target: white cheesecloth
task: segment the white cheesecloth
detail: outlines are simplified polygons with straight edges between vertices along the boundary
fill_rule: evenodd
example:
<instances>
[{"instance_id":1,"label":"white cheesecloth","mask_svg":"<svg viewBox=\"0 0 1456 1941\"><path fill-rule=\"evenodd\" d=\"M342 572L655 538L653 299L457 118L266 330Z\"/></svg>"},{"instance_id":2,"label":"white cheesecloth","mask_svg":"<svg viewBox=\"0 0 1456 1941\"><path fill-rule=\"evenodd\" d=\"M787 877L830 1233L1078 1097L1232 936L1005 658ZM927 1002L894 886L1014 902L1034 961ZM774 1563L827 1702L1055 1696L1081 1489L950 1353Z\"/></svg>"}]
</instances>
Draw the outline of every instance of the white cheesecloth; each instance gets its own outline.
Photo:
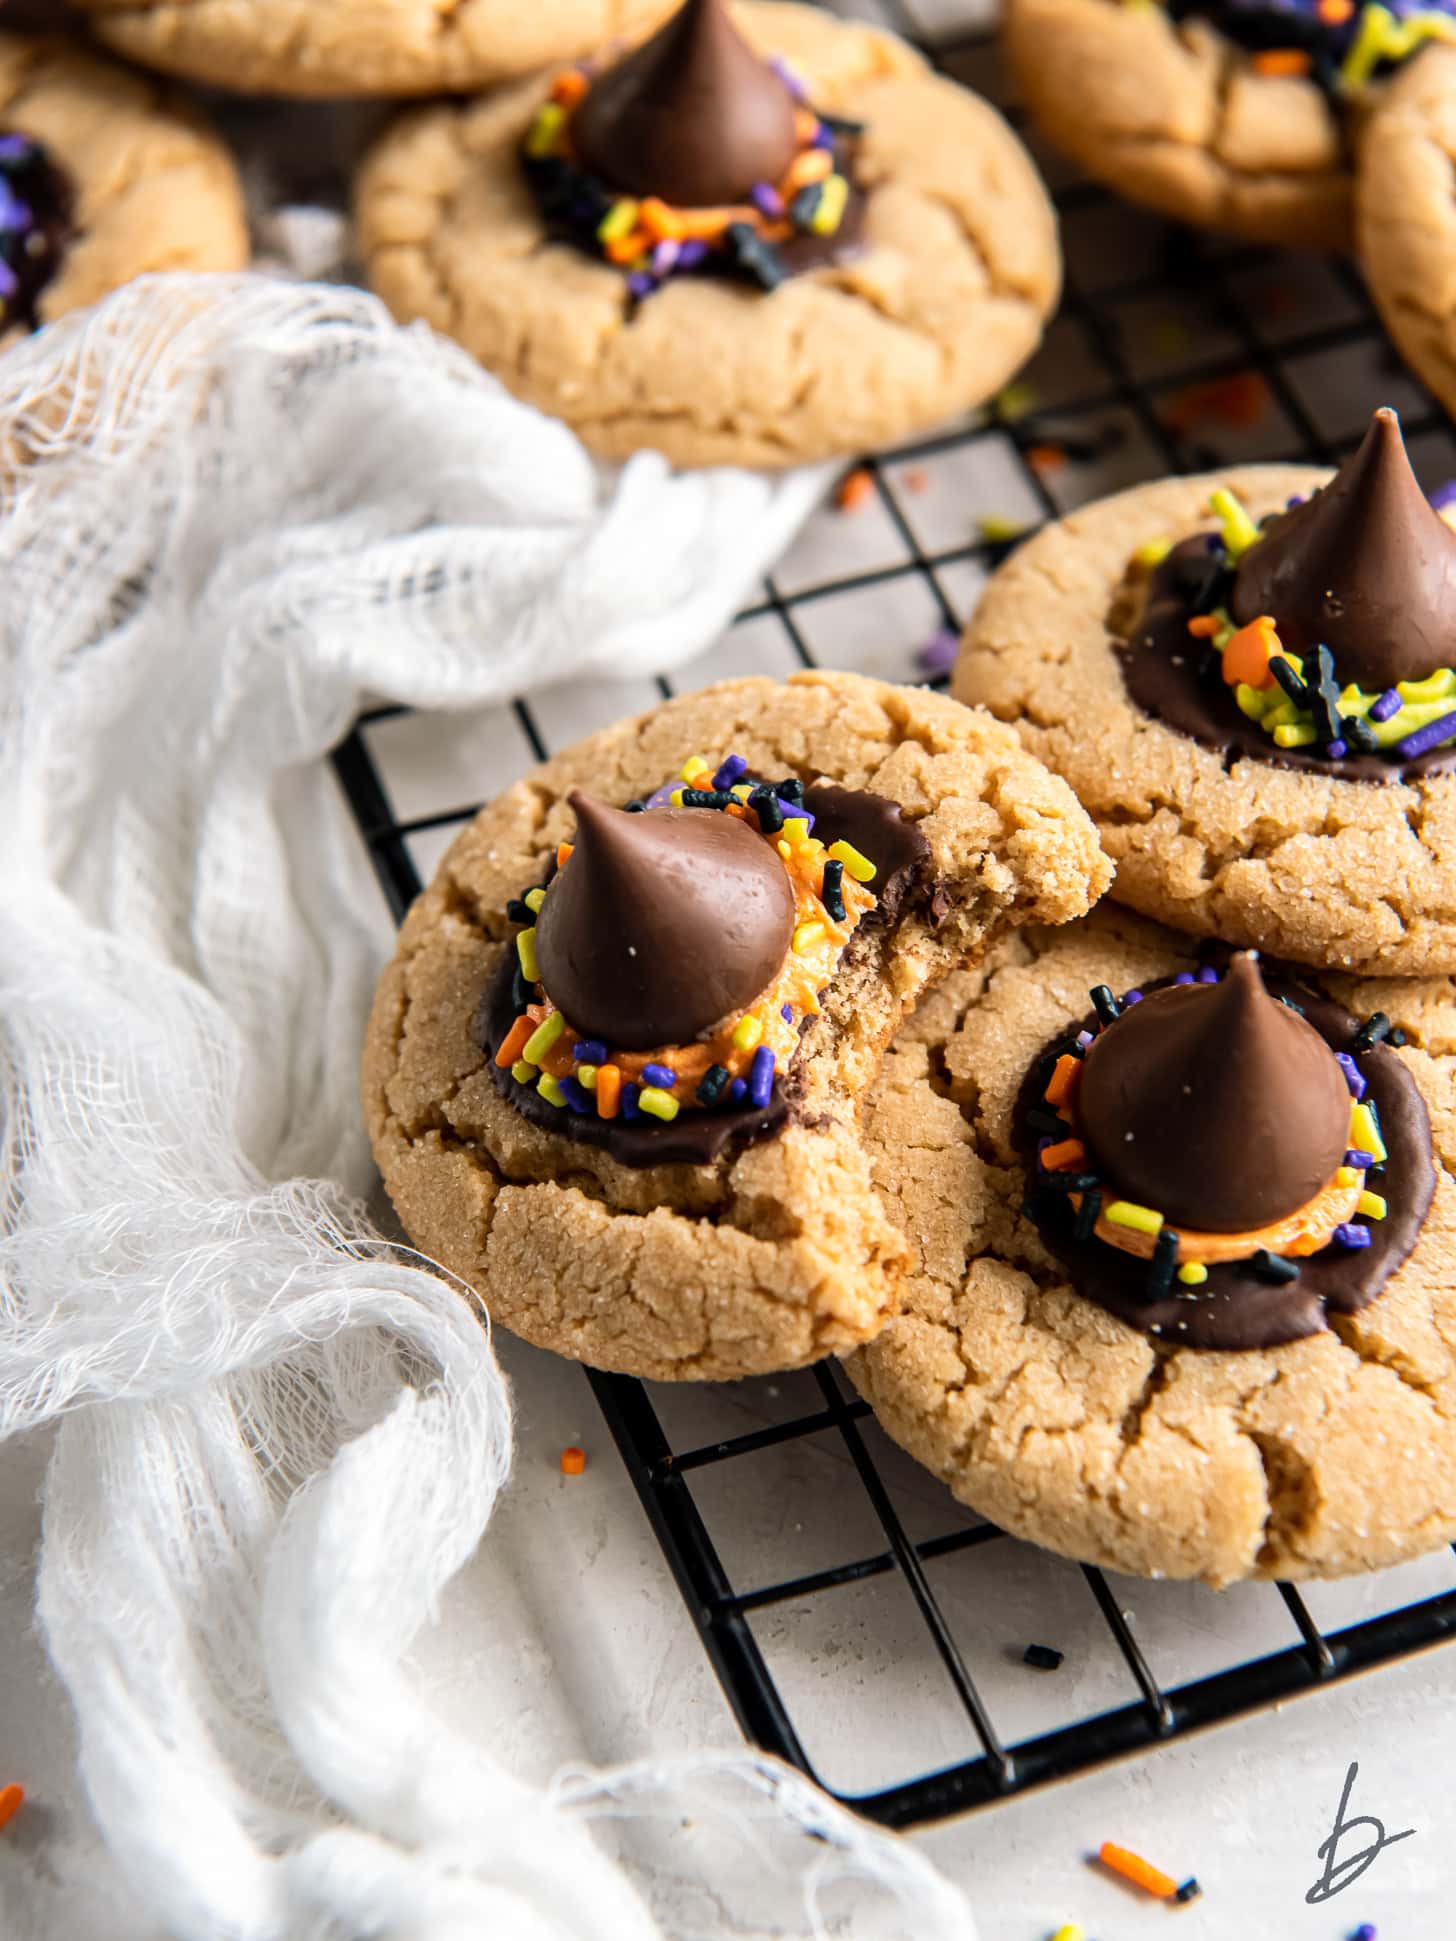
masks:
<instances>
[{"instance_id":1,"label":"white cheesecloth","mask_svg":"<svg viewBox=\"0 0 1456 1941\"><path fill-rule=\"evenodd\" d=\"M368 694L428 709L474 706L571 673L665 671L710 641L812 505L820 479L674 473L649 455L604 481L570 432L515 402L461 353L355 291L262 279L170 276L140 282L0 358L0 1437L60 1418L45 1496L38 1602L48 1648L75 1707L88 1800L128 1882L165 1930L192 1941L618 1941L767 1932L969 1939L966 1905L913 1847L857 1822L791 1771L741 1749L525 1784L420 1701L405 1656L445 1585L483 1538L511 1459L510 1398L478 1318L459 1290L380 1243L355 1199L371 1178L356 1100L357 1055L378 957L358 896L361 857L323 759ZM649 1849L686 1799L783 1891L773 1917L736 1914L732 1871L701 1904L720 1911L685 1925L659 1904Z\"/></svg>"}]
</instances>

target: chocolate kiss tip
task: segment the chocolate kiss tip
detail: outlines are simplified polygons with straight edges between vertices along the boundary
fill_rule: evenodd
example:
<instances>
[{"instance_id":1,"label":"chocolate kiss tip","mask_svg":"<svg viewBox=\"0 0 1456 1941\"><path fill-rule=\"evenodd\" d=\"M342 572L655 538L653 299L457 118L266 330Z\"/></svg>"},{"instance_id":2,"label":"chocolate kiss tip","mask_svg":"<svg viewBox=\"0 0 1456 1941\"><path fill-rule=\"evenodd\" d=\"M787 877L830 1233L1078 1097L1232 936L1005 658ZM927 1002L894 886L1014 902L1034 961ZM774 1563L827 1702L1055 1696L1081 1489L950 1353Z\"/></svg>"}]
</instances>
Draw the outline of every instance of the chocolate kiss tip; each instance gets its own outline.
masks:
<instances>
[{"instance_id":1,"label":"chocolate kiss tip","mask_svg":"<svg viewBox=\"0 0 1456 1941\"><path fill-rule=\"evenodd\" d=\"M1279 517L1239 563L1232 601L1233 616L1242 624L1264 612L1273 616L1283 644L1302 656L1322 643L1331 649L1338 680L1378 691L1456 664L1456 535L1428 502L1412 471L1394 409L1376 409L1362 442L1323 489Z\"/></svg>"},{"instance_id":2,"label":"chocolate kiss tip","mask_svg":"<svg viewBox=\"0 0 1456 1941\"><path fill-rule=\"evenodd\" d=\"M1307 1202L1332 1178L1349 1143L1349 1096L1342 1072L1327 1044L1301 1016L1268 995L1255 954L1235 955L1220 983L1176 986L1152 993L1109 1026L1088 1050L1077 1094L1077 1120L1089 1150L1120 1196L1161 1211L1170 1227L1241 1233L1281 1218Z\"/></svg>"},{"instance_id":3,"label":"chocolate kiss tip","mask_svg":"<svg viewBox=\"0 0 1456 1941\"><path fill-rule=\"evenodd\" d=\"M760 996L782 968L792 934L796 905L789 878L775 850L744 821L712 809L670 808L629 814L577 789L567 798L578 819L573 852L549 886L536 923L537 957L543 988L576 1030L623 1051L645 1051L690 1043Z\"/></svg>"},{"instance_id":4,"label":"chocolate kiss tip","mask_svg":"<svg viewBox=\"0 0 1456 1941\"><path fill-rule=\"evenodd\" d=\"M687 0L654 35L596 78L571 121L571 135L580 162L612 188L634 195L653 196L683 208L742 203L757 182L779 182L797 150L794 103L782 78L743 40L723 0Z\"/></svg>"}]
</instances>

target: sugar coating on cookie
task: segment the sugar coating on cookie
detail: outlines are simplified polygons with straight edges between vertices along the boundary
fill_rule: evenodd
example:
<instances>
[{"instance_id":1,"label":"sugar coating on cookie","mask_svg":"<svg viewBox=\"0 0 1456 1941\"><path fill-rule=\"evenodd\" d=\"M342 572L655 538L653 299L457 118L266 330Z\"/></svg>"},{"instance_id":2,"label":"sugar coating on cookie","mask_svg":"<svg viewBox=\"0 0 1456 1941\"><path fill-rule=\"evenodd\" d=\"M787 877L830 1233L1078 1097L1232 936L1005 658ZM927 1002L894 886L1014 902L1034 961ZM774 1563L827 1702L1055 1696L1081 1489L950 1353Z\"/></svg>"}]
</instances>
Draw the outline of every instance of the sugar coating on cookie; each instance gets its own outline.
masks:
<instances>
[{"instance_id":1,"label":"sugar coating on cookie","mask_svg":"<svg viewBox=\"0 0 1456 1941\"><path fill-rule=\"evenodd\" d=\"M1080 915L1109 876L1091 827L1066 786L1024 755L1007 729L942 697L845 675L813 674L782 683L748 679L684 697L581 743L506 792L464 830L406 923L376 999L363 1063L365 1112L385 1183L412 1238L480 1292L493 1318L537 1342L596 1365L661 1378L723 1378L797 1365L869 1338L894 1310L907 1253L871 1186L857 1111L888 1039L924 987L1011 925ZM658 908L624 907L644 850L691 868L705 825L727 823L758 852L749 877L772 865L794 904L785 942L780 919L705 973L741 899L667 891ZM583 790L604 806L586 815L643 825L628 858L579 858ZM653 1044L639 1007L667 1004L679 1040ZM540 928L581 861L576 892L559 907L565 929L539 952ZM617 955L592 933L615 896L621 903ZM545 970L571 999L601 1035L556 1008ZM628 952L653 938L661 956L639 977ZM692 933L685 957L672 942L679 905ZM497 1061L511 1031L519 1036L509 1067ZM699 831L682 844L682 817Z\"/></svg>"},{"instance_id":2,"label":"sugar coating on cookie","mask_svg":"<svg viewBox=\"0 0 1456 1941\"><path fill-rule=\"evenodd\" d=\"M614 183L580 168L570 126L619 70L550 72L478 100L426 108L388 128L363 164L356 194L362 250L369 282L400 318L422 317L456 338L526 400L568 421L592 449L613 459L650 447L683 464L787 465L881 445L929 426L993 393L1032 352L1057 294L1060 269L1053 212L1033 165L1003 120L974 94L932 73L916 52L890 35L801 6L755 3L724 10L714 3L790 115L794 152L780 173L778 150L753 148L747 158L756 179L730 174L740 200L701 209L688 199L731 179L687 171L666 140L655 158L656 194L597 131Z\"/></svg>"},{"instance_id":3,"label":"sugar coating on cookie","mask_svg":"<svg viewBox=\"0 0 1456 1941\"><path fill-rule=\"evenodd\" d=\"M898 1319L847 1365L887 1430L970 1505L1009 1531L1067 1555L1141 1575L1202 1578L1218 1586L1246 1576L1331 1576L1387 1565L1445 1543L1456 1530L1451 1474L1456 1450L1456 1226L1451 1059L1456 1043L1456 1000L1450 980L1300 980L1324 1003L1337 998L1348 1025L1383 1010L1393 1029L1378 1040L1429 1106L1434 1193L1413 1246L1370 1303L1299 1339L1232 1350L1188 1346L1116 1316L1087 1293L1026 1212L1027 1156L1015 1129L1028 1071L1100 983L1119 995L1150 991L1209 967L1189 941L1106 904L1087 921L1052 933L1028 929L1001 945L981 970L958 973L929 996L889 1052L865 1120L877 1186L917 1254Z\"/></svg>"}]
</instances>

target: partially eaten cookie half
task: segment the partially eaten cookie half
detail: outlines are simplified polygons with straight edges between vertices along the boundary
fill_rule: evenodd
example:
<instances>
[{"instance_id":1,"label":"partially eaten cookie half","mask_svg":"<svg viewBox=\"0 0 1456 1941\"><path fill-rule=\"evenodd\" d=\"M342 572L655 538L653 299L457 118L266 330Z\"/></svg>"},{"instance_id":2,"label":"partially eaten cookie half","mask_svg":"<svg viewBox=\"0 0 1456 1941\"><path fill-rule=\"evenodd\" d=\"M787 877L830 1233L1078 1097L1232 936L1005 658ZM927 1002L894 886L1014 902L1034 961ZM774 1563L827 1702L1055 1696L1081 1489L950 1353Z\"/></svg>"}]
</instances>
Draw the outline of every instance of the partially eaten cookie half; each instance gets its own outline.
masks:
<instances>
[{"instance_id":1,"label":"partially eaten cookie half","mask_svg":"<svg viewBox=\"0 0 1456 1941\"><path fill-rule=\"evenodd\" d=\"M804 674L786 682L739 680L681 698L585 740L508 790L465 828L408 918L376 998L364 1056L363 1105L385 1183L413 1240L480 1292L493 1318L532 1341L597 1366L661 1379L726 1378L795 1366L871 1339L894 1311L910 1255L876 1194L860 1135L860 1106L898 1025L930 985L1020 923L1061 924L1087 911L1111 873L1075 797L991 718L933 694L840 674Z\"/></svg>"}]
</instances>

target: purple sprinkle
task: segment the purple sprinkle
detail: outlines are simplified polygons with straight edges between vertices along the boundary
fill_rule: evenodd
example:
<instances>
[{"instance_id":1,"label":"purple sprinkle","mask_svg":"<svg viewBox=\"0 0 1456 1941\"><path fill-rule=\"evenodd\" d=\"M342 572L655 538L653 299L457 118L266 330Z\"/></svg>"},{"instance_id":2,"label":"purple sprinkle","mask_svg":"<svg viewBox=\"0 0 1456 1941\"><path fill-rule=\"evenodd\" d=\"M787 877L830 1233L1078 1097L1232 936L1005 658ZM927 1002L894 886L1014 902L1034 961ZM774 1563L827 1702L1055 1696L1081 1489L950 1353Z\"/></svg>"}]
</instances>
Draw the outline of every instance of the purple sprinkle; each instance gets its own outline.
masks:
<instances>
[{"instance_id":1,"label":"purple sprinkle","mask_svg":"<svg viewBox=\"0 0 1456 1941\"><path fill-rule=\"evenodd\" d=\"M592 1114L595 1110L595 1103L592 1097L573 1076L568 1075L559 1081L560 1087L569 1108L577 1114Z\"/></svg>"},{"instance_id":2,"label":"purple sprinkle","mask_svg":"<svg viewBox=\"0 0 1456 1941\"><path fill-rule=\"evenodd\" d=\"M622 1085L619 1100L620 1115L628 1120L638 1120L642 1116L639 1103L641 1087L635 1083L629 1082Z\"/></svg>"},{"instance_id":3,"label":"purple sprinkle","mask_svg":"<svg viewBox=\"0 0 1456 1941\"><path fill-rule=\"evenodd\" d=\"M764 1108L769 1104L773 1085L776 1061L775 1054L771 1048L760 1044L753 1054L748 1083L748 1094L750 1102L755 1108Z\"/></svg>"},{"instance_id":4,"label":"purple sprinkle","mask_svg":"<svg viewBox=\"0 0 1456 1941\"><path fill-rule=\"evenodd\" d=\"M1347 744L1343 738L1337 738L1326 745L1326 757L1331 760L1340 760L1347 754Z\"/></svg>"},{"instance_id":5,"label":"purple sprinkle","mask_svg":"<svg viewBox=\"0 0 1456 1941\"><path fill-rule=\"evenodd\" d=\"M685 786L680 779L673 779L663 784L648 797L644 808L649 811L658 808L670 806L673 793Z\"/></svg>"},{"instance_id":6,"label":"purple sprinkle","mask_svg":"<svg viewBox=\"0 0 1456 1941\"><path fill-rule=\"evenodd\" d=\"M593 1040L581 1040L575 1042L573 1048L574 1062L600 1065L608 1061L608 1047L603 1041Z\"/></svg>"},{"instance_id":7,"label":"purple sprinkle","mask_svg":"<svg viewBox=\"0 0 1456 1941\"><path fill-rule=\"evenodd\" d=\"M821 122L817 126L810 145L815 148L832 151L835 144L835 137L832 130Z\"/></svg>"},{"instance_id":8,"label":"purple sprinkle","mask_svg":"<svg viewBox=\"0 0 1456 1941\"><path fill-rule=\"evenodd\" d=\"M1211 984L1219 982L1219 972L1211 966L1203 966L1197 973L1197 981L1204 984Z\"/></svg>"},{"instance_id":9,"label":"purple sprinkle","mask_svg":"<svg viewBox=\"0 0 1456 1941\"><path fill-rule=\"evenodd\" d=\"M775 798L785 820L792 819L802 820L807 826L807 831L812 833L815 817L801 804L796 804L780 798Z\"/></svg>"},{"instance_id":10,"label":"purple sprinkle","mask_svg":"<svg viewBox=\"0 0 1456 1941\"><path fill-rule=\"evenodd\" d=\"M1456 710L1426 724L1395 744L1395 754L1403 760L1412 760L1427 753L1456 735Z\"/></svg>"},{"instance_id":11,"label":"purple sprinkle","mask_svg":"<svg viewBox=\"0 0 1456 1941\"><path fill-rule=\"evenodd\" d=\"M791 1003L786 1003L781 1006L781 1015L786 1022L792 1022L793 1018L793 1009Z\"/></svg>"},{"instance_id":12,"label":"purple sprinkle","mask_svg":"<svg viewBox=\"0 0 1456 1941\"><path fill-rule=\"evenodd\" d=\"M1354 1100L1358 1102L1363 1099L1367 1088L1367 1081L1350 1054L1341 1052L1336 1054L1336 1058L1344 1074L1348 1089Z\"/></svg>"},{"instance_id":13,"label":"purple sprinkle","mask_svg":"<svg viewBox=\"0 0 1456 1941\"><path fill-rule=\"evenodd\" d=\"M795 100L802 99L805 93L804 84L784 60L779 57L772 57L770 64Z\"/></svg>"},{"instance_id":14,"label":"purple sprinkle","mask_svg":"<svg viewBox=\"0 0 1456 1941\"><path fill-rule=\"evenodd\" d=\"M732 1079L729 1089L730 1100L734 1103L740 1103L746 1095L748 1090L747 1083L742 1077Z\"/></svg>"},{"instance_id":15,"label":"purple sprinkle","mask_svg":"<svg viewBox=\"0 0 1456 1941\"><path fill-rule=\"evenodd\" d=\"M18 278L4 259L0 257L0 301L8 300L17 293L19 286Z\"/></svg>"},{"instance_id":16,"label":"purple sprinkle","mask_svg":"<svg viewBox=\"0 0 1456 1941\"><path fill-rule=\"evenodd\" d=\"M710 253L709 244L699 239L689 239L682 242L679 248L677 266L679 270L684 271L696 268L706 261Z\"/></svg>"},{"instance_id":17,"label":"purple sprinkle","mask_svg":"<svg viewBox=\"0 0 1456 1941\"><path fill-rule=\"evenodd\" d=\"M1429 501L1433 508L1439 512L1456 503L1456 477L1445 482L1434 490L1429 496Z\"/></svg>"},{"instance_id":18,"label":"purple sprinkle","mask_svg":"<svg viewBox=\"0 0 1456 1941\"><path fill-rule=\"evenodd\" d=\"M648 271L634 271L627 277L627 287L630 295L640 300L653 293L657 286L655 278Z\"/></svg>"},{"instance_id":19,"label":"purple sprinkle","mask_svg":"<svg viewBox=\"0 0 1456 1941\"><path fill-rule=\"evenodd\" d=\"M1143 1001L1143 993L1137 989L1124 994L1122 1001L1124 1007L1135 1005Z\"/></svg>"},{"instance_id":20,"label":"purple sprinkle","mask_svg":"<svg viewBox=\"0 0 1456 1941\"><path fill-rule=\"evenodd\" d=\"M1094 1034L1086 1030L1080 1030L1077 1035L1075 1042L1084 1049L1094 1043Z\"/></svg>"},{"instance_id":21,"label":"purple sprinkle","mask_svg":"<svg viewBox=\"0 0 1456 1941\"><path fill-rule=\"evenodd\" d=\"M1049 1136L1038 1137L1036 1148L1038 1159L1050 1147L1059 1143L1059 1141Z\"/></svg>"},{"instance_id":22,"label":"purple sprinkle","mask_svg":"<svg viewBox=\"0 0 1456 1941\"><path fill-rule=\"evenodd\" d=\"M1363 1923L1353 1932L1352 1941L1378 1941L1378 1933L1374 1923Z\"/></svg>"},{"instance_id":23,"label":"purple sprinkle","mask_svg":"<svg viewBox=\"0 0 1456 1941\"><path fill-rule=\"evenodd\" d=\"M712 787L716 790L728 790L742 778L748 769L748 761L739 754L729 754L721 764L712 777Z\"/></svg>"},{"instance_id":24,"label":"purple sprinkle","mask_svg":"<svg viewBox=\"0 0 1456 1941\"><path fill-rule=\"evenodd\" d=\"M915 653L915 663L924 674L933 677L949 672L955 661L959 648L959 635L950 627L940 627Z\"/></svg>"},{"instance_id":25,"label":"purple sprinkle","mask_svg":"<svg viewBox=\"0 0 1456 1941\"><path fill-rule=\"evenodd\" d=\"M1364 1149L1348 1149L1345 1154L1343 1164L1348 1167L1364 1170L1371 1170L1377 1162L1373 1153Z\"/></svg>"},{"instance_id":26,"label":"purple sprinkle","mask_svg":"<svg viewBox=\"0 0 1456 1941\"><path fill-rule=\"evenodd\" d=\"M783 200L776 189L769 182L761 181L754 184L750 191L750 201L766 218L775 219L782 217L784 210Z\"/></svg>"},{"instance_id":27,"label":"purple sprinkle","mask_svg":"<svg viewBox=\"0 0 1456 1941\"><path fill-rule=\"evenodd\" d=\"M1194 974L1186 971L1177 974L1173 981L1175 986L1181 986L1190 985L1195 982Z\"/></svg>"},{"instance_id":28,"label":"purple sprinkle","mask_svg":"<svg viewBox=\"0 0 1456 1941\"><path fill-rule=\"evenodd\" d=\"M1305 495L1295 494L1287 498L1286 503L1286 510L1291 510L1296 508L1305 502Z\"/></svg>"},{"instance_id":29,"label":"purple sprinkle","mask_svg":"<svg viewBox=\"0 0 1456 1941\"><path fill-rule=\"evenodd\" d=\"M662 278L672 273L679 263L681 245L673 239L664 239L654 246L651 256L651 270L654 277Z\"/></svg>"},{"instance_id":30,"label":"purple sprinkle","mask_svg":"<svg viewBox=\"0 0 1456 1941\"><path fill-rule=\"evenodd\" d=\"M22 161L29 159L36 151L36 146L28 137L17 134L0 135L0 163Z\"/></svg>"},{"instance_id":31,"label":"purple sprinkle","mask_svg":"<svg viewBox=\"0 0 1456 1941\"><path fill-rule=\"evenodd\" d=\"M642 1082L647 1086L671 1091L675 1085L678 1076L672 1068L656 1063L647 1063L642 1070Z\"/></svg>"},{"instance_id":32,"label":"purple sprinkle","mask_svg":"<svg viewBox=\"0 0 1456 1941\"><path fill-rule=\"evenodd\" d=\"M1372 704L1368 712L1370 719L1382 724L1400 711L1402 704L1402 697L1394 687L1385 690Z\"/></svg>"},{"instance_id":33,"label":"purple sprinkle","mask_svg":"<svg viewBox=\"0 0 1456 1941\"><path fill-rule=\"evenodd\" d=\"M1369 1247L1372 1243L1372 1235L1367 1227L1351 1223L1342 1223L1334 1229L1332 1236L1334 1242L1348 1249L1357 1250Z\"/></svg>"},{"instance_id":34,"label":"purple sprinkle","mask_svg":"<svg viewBox=\"0 0 1456 1941\"><path fill-rule=\"evenodd\" d=\"M28 232L34 225L34 217L30 206L18 197L6 179L0 176L0 231L22 234Z\"/></svg>"}]
</instances>

